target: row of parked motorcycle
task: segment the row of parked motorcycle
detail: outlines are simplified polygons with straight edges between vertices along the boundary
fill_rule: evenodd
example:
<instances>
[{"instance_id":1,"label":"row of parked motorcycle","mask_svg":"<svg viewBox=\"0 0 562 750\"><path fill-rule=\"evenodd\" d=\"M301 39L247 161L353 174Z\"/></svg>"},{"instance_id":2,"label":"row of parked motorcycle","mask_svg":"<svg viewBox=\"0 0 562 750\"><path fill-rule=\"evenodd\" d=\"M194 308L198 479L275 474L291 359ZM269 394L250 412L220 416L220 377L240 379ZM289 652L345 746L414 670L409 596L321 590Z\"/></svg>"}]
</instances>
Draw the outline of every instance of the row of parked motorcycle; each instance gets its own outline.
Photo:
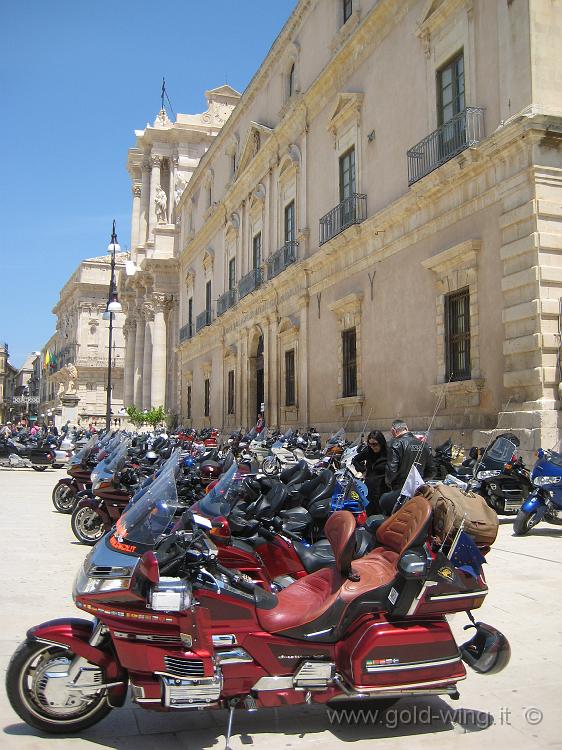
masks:
<instances>
[{"instance_id":1,"label":"row of parked motorcycle","mask_svg":"<svg viewBox=\"0 0 562 750\"><path fill-rule=\"evenodd\" d=\"M442 511L445 485L425 490L408 501L387 520L366 518L367 489L347 463L357 445L342 446L337 467L312 467L304 457L271 476L262 472L249 447L241 453L239 444L221 453L214 434L201 441L195 435L156 438L153 442L119 433L91 439L74 457L67 479L61 481L56 502L76 519L82 510L94 510L103 522L89 542L93 546L76 577L73 594L76 606L92 619L58 619L32 627L10 661L6 677L7 694L14 709L23 720L46 733L76 733L94 724L125 702L130 687L132 700L148 710L228 709L227 748L235 710L312 703L330 704L334 710L371 701L384 708L404 697L447 696L455 701L467 666L480 674L495 674L508 664L510 652L508 641L495 627L474 620L471 611L482 606L488 593L482 565L497 533L497 515L485 529L470 524L471 507L450 516ZM467 611L474 636L458 646L445 616Z\"/></svg>"},{"instance_id":2,"label":"row of parked motorcycle","mask_svg":"<svg viewBox=\"0 0 562 750\"><path fill-rule=\"evenodd\" d=\"M58 468L65 466L72 457L76 449L85 443L86 439L83 431L77 430L66 434L56 435L47 431L46 435L41 432L33 436L29 431L23 429L9 436L0 434L0 469L32 469L38 472L46 471L49 467Z\"/></svg>"},{"instance_id":3,"label":"row of parked motorcycle","mask_svg":"<svg viewBox=\"0 0 562 750\"><path fill-rule=\"evenodd\" d=\"M218 431L209 429L202 433L180 431L176 436L136 436L125 452L122 441L124 434L95 437L72 458L67 478L59 480L53 491L53 503L59 512L72 514L72 530L81 543L93 544L112 526L126 506L139 483L154 470L156 463L169 456L175 444L182 447L185 471L181 481L181 494L187 506L196 501L209 484L221 474L226 449L230 450L246 471L272 477L296 467L307 470L307 474L329 478L336 472L336 481L325 490L331 492L330 507L332 511L338 508L347 491L346 503L354 502L363 514L367 505L367 489L352 465L353 458L362 447L362 437L354 442L346 441L343 429L338 431L321 447L320 435L313 429L302 435L291 430L282 435L272 435L266 430L232 434L223 449L218 446ZM453 462L453 446L450 440L435 449L436 479L482 495L490 507L499 514L514 515L514 534L523 536L542 520L558 525L562 523L562 461L557 450L541 451L532 474L518 455L519 441L515 435L507 433L497 437L484 451L472 448L463 463ZM98 472L92 473L96 464L117 444L123 449L110 463L104 461L103 470L111 474L111 480L97 481Z\"/></svg>"}]
</instances>

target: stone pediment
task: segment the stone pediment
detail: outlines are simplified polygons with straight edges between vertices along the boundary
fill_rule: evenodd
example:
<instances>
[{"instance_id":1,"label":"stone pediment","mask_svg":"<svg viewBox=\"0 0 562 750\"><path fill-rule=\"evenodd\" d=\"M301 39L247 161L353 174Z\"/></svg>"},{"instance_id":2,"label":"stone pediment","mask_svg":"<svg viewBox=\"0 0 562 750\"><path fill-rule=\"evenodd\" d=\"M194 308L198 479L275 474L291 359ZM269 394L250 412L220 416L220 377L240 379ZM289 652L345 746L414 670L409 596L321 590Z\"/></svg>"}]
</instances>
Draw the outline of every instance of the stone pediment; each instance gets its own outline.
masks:
<instances>
[{"instance_id":1,"label":"stone pediment","mask_svg":"<svg viewBox=\"0 0 562 750\"><path fill-rule=\"evenodd\" d=\"M450 16L463 6L468 12L472 6L472 0L426 0L423 10L417 25L418 27L416 33L419 38L426 40L427 45L432 35L437 33L447 22Z\"/></svg>"},{"instance_id":2,"label":"stone pediment","mask_svg":"<svg viewBox=\"0 0 562 750\"><path fill-rule=\"evenodd\" d=\"M229 85L225 84L223 85L205 92L205 96L208 101L221 98L235 99L239 99L241 96L240 92L239 92Z\"/></svg>"},{"instance_id":3,"label":"stone pediment","mask_svg":"<svg viewBox=\"0 0 562 750\"><path fill-rule=\"evenodd\" d=\"M242 148L241 155L237 171L240 172L244 171L251 161L257 154L263 145L269 138L273 132L271 128L259 123L251 122Z\"/></svg>"},{"instance_id":4,"label":"stone pediment","mask_svg":"<svg viewBox=\"0 0 562 750\"><path fill-rule=\"evenodd\" d=\"M334 134L348 122L358 119L364 96L362 93L352 92L347 93L341 93L337 96L337 100L328 123L328 130Z\"/></svg>"}]
</instances>

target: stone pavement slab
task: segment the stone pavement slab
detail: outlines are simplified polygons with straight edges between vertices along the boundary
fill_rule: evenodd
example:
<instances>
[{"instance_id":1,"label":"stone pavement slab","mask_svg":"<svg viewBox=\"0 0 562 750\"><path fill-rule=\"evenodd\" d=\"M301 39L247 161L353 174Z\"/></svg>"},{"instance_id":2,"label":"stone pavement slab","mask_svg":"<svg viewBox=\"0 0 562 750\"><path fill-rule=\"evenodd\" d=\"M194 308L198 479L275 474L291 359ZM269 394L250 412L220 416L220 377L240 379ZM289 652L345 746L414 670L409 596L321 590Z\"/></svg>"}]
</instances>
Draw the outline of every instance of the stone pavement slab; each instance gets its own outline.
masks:
<instances>
[{"instance_id":1,"label":"stone pavement slab","mask_svg":"<svg viewBox=\"0 0 562 750\"><path fill-rule=\"evenodd\" d=\"M461 699L401 700L384 715L363 715L357 723L343 724L331 723L325 708L316 705L235 714L232 750L249 747L277 750L284 748L335 750L372 748L374 740L380 748L427 750L438 745L441 750L504 750L562 748L562 712L558 701L561 690L562 658L562 528L540 526L525 538L512 537L511 518L502 520L499 537L487 560L486 575L491 590L483 607L476 614L477 618L495 625L506 633L512 646L512 660L505 672L487 677L470 673L460 686ZM83 616L74 607L71 595L73 579L88 549L74 542L69 517L55 512L49 496L58 478L66 472L54 469L41 474L30 470L0 471L0 537L3 541L3 573L0 608L0 667L3 677L10 657L30 626L57 616ZM9 705L2 680L0 687L0 750L91 750L99 747L126 750L199 750L224 747L227 713L223 711L153 714L129 703L78 737L45 737L21 722ZM458 642L470 636L463 632L466 616L458 614L450 619Z\"/></svg>"}]
</instances>

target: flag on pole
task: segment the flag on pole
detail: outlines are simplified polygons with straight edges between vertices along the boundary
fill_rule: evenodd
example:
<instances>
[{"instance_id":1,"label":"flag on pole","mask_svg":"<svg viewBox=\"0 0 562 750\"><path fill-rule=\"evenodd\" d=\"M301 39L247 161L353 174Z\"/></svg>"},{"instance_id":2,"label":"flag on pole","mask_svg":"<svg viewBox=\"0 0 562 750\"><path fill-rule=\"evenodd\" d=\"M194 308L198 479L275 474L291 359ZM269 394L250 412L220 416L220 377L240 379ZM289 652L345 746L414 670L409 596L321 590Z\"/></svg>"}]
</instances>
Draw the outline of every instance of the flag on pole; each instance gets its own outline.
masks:
<instances>
[{"instance_id":1,"label":"flag on pole","mask_svg":"<svg viewBox=\"0 0 562 750\"><path fill-rule=\"evenodd\" d=\"M407 476L404 484L401 490L401 495L410 498L414 496L418 488L424 484L424 481L415 464L413 464Z\"/></svg>"},{"instance_id":2,"label":"flag on pole","mask_svg":"<svg viewBox=\"0 0 562 750\"><path fill-rule=\"evenodd\" d=\"M49 367L50 359L50 354L48 349L45 354L44 363L44 369L46 369Z\"/></svg>"}]
</instances>

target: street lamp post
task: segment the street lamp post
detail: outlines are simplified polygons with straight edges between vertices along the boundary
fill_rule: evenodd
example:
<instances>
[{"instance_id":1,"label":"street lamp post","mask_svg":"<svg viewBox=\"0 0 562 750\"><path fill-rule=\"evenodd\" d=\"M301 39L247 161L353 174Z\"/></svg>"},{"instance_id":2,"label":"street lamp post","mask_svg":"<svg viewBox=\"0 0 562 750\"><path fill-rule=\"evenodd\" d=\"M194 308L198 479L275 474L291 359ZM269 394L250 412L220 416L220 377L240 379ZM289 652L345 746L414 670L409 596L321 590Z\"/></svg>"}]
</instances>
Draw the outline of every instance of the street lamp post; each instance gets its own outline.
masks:
<instances>
[{"instance_id":1,"label":"street lamp post","mask_svg":"<svg viewBox=\"0 0 562 750\"><path fill-rule=\"evenodd\" d=\"M111 240L108 249L111 258L110 267L111 268L108 301L106 309L102 317L109 321L108 365L107 370L107 390L106 413L106 430L110 430L111 426L111 405L112 383L112 356L113 334L113 318L114 314L122 311L122 307L117 298L117 290L115 280L115 253L120 251L120 246L118 245L116 233L115 220L113 221Z\"/></svg>"}]
</instances>

